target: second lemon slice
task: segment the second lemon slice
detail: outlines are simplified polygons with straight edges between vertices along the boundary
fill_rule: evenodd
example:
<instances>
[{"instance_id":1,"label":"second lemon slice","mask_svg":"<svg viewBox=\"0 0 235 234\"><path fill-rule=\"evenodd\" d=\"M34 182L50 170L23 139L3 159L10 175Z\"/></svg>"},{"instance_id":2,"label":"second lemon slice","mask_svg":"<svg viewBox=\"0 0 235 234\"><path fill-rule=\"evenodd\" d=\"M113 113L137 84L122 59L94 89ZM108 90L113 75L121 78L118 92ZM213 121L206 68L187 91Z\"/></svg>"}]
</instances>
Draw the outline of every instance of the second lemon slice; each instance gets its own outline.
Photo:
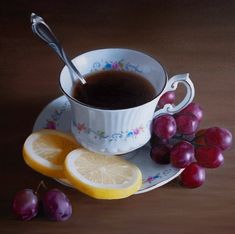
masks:
<instances>
[{"instance_id":1,"label":"second lemon slice","mask_svg":"<svg viewBox=\"0 0 235 234\"><path fill-rule=\"evenodd\" d=\"M82 192L92 197L100 199L115 199L124 198L129 196L135 193L140 187L142 183L142 177L141 172L139 168L125 160L120 158L117 156L107 156L91 152L81 148L71 151L67 156L65 160L65 174L68 179L72 184L75 187Z\"/></svg>"}]
</instances>

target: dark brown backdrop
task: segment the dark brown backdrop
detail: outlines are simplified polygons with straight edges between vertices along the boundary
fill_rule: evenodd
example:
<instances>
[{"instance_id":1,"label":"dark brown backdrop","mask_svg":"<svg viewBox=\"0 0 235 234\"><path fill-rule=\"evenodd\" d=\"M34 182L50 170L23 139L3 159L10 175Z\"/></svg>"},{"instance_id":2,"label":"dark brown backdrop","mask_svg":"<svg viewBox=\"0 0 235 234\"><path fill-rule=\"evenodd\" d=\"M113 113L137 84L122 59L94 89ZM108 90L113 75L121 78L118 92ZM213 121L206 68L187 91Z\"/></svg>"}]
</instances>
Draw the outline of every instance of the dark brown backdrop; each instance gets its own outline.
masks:
<instances>
[{"instance_id":1,"label":"dark brown backdrop","mask_svg":"<svg viewBox=\"0 0 235 234\"><path fill-rule=\"evenodd\" d=\"M235 182L235 165L234 148L225 153L225 165L217 170L207 170L207 179L205 185L197 189L191 190L180 187L176 180L160 188L144 194L132 196L124 200L104 201L92 199L72 189L66 188L28 168L23 162L21 152L23 142L30 133L37 115L48 102L61 95L58 85L58 76L63 65L51 50L31 33L29 18L32 11L44 17L58 37L71 57L92 49L108 47L126 47L143 51L159 59L171 75L189 71L196 88L195 101L200 103L204 109L204 119L200 127L219 126L229 128L234 134L235 62L235 1L150 1L146 0L124 1L75 1L69 0L53 1L49 0L33 1L22 0L22 1L0 0L0 66L1 142L0 167L1 175L0 204L0 232L4 234L13 233L61 233L163 233L167 234L198 233L235 233ZM49 222L41 216L29 222L15 221L10 212L11 201L15 192L26 187L36 187L42 178L51 187L58 187L68 194L73 204L73 217L65 223Z\"/></svg>"}]
</instances>

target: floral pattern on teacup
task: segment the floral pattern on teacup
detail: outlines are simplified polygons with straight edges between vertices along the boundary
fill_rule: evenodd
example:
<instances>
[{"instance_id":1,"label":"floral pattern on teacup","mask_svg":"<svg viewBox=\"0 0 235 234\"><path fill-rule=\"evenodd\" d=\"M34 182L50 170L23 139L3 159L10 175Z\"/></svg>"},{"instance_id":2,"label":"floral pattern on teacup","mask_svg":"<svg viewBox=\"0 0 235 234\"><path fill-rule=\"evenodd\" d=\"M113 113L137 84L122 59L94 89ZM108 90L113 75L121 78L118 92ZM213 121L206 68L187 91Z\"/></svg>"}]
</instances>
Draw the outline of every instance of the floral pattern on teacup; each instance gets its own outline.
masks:
<instances>
[{"instance_id":1,"label":"floral pattern on teacup","mask_svg":"<svg viewBox=\"0 0 235 234\"><path fill-rule=\"evenodd\" d=\"M134 138L136 137L145 131L145 127L144 126L140 126L136 128L129 130L123 131L109 135L106 134L105 131L101 130L94 130L88 127L87 127L85 123L77 123L73 122L74 126L76 126L79 134L84 133L92 135L96 139L104 139L109 141L109 142L113 141L117 141L118 139L122 139L126 140L129 138ZM146 124L148 125L150 124ZM147 127L149 126L145 126Z\"/></svg>"},{"instance_id":2,"label":"floral pattern on teacup","mask_svg":"<svg viewBox=\"0 0 235 234\"><path fill-rule=\"evenodd\" d=\"M120 59L122 60L114 61L104 61L102 60L98 62L98 61L93 63L92 67L90 71L91 72L99 71L104 70L102 71L111 70L118 70L131 71L139 73L143 73L143 71L141 70L139 65L133 64L124 60L125 59Z\"/></svg>"}]
</instances>

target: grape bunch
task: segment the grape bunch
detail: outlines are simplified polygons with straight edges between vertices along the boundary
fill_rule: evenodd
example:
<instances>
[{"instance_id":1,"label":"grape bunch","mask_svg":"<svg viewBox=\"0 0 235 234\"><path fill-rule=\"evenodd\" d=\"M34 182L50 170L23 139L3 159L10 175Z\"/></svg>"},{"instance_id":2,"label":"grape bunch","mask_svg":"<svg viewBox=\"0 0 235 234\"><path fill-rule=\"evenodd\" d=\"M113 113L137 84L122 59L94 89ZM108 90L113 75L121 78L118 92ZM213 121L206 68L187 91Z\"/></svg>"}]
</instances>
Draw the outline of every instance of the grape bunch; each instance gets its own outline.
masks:
<instances>
[{"instance_id":1,"label":"grape bunch","mask_svg":"<svg viewBox=\"0 0 235 234\"><path fill-rule=\"evenodd\" d=\"M151 157L156 163L163 164L171 163L175 168L185 168L180 177L181 184L189 188L195 188L201 186L205 180L205 168L216 168L222 165L224 161L223 151L230 148L232 144L232 135L230 131L224 128L214 127L198 130L201 121L203 116L203 111L199 104L195 103L191 103L183 110L173 116L168 114L162 115L154 119L152 132L153 131L152 137L150 141L151 145ZM158 106L161 108L168 103L173 104L175 101L175 95L174 90L166 93L160 98Z\"/></svg>"},{"instance_id":2,"label":"grape bunch","mask_svg":"<svg viewBox=\"0 0 235 234\"><path fill-rule=\"evenodd\" d=\"M72 207L70 201L64 193L58 189L49 189L43 196L41 201L38 195L38 190L42 182L41 182L35 192L31 189L24 189L16 193L13 200L12 209L13 212L16 217L21 220L26 221L30 220L36 216L37 216L40 210L40 203L43 209L43 213L51 220L56 221L64 221L71 217L72 211Z\"/></svg>"}]
</instances>

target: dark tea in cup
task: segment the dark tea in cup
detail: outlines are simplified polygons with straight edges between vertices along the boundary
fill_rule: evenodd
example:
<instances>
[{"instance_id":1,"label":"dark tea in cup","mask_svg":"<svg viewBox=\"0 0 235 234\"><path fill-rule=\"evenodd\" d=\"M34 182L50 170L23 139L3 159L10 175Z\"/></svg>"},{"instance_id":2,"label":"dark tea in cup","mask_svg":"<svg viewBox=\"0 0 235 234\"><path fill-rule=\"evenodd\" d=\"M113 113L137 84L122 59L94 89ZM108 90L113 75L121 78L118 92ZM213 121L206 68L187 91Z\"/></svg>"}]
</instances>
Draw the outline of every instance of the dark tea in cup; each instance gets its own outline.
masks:
<instances>
[{"instance_id":1,"label":"dark tea in cup","mask_svg":"<svg viewBox=\"0 0 235 234\"><path fill-rule=\"evenodd\" d=\"M77 82L73 90L73 97L80 102L93 107L112 110L119 109L123 109L135 107L141 105L150 101L155 98L157 94L155 89L151 83L145 78L141 75L137 73L127 71L115 70L109 70L105 71L100 71L89 74L85 76L86 81L87 83L85 85L80 82Z\"/></svg>"}]
</instances>

